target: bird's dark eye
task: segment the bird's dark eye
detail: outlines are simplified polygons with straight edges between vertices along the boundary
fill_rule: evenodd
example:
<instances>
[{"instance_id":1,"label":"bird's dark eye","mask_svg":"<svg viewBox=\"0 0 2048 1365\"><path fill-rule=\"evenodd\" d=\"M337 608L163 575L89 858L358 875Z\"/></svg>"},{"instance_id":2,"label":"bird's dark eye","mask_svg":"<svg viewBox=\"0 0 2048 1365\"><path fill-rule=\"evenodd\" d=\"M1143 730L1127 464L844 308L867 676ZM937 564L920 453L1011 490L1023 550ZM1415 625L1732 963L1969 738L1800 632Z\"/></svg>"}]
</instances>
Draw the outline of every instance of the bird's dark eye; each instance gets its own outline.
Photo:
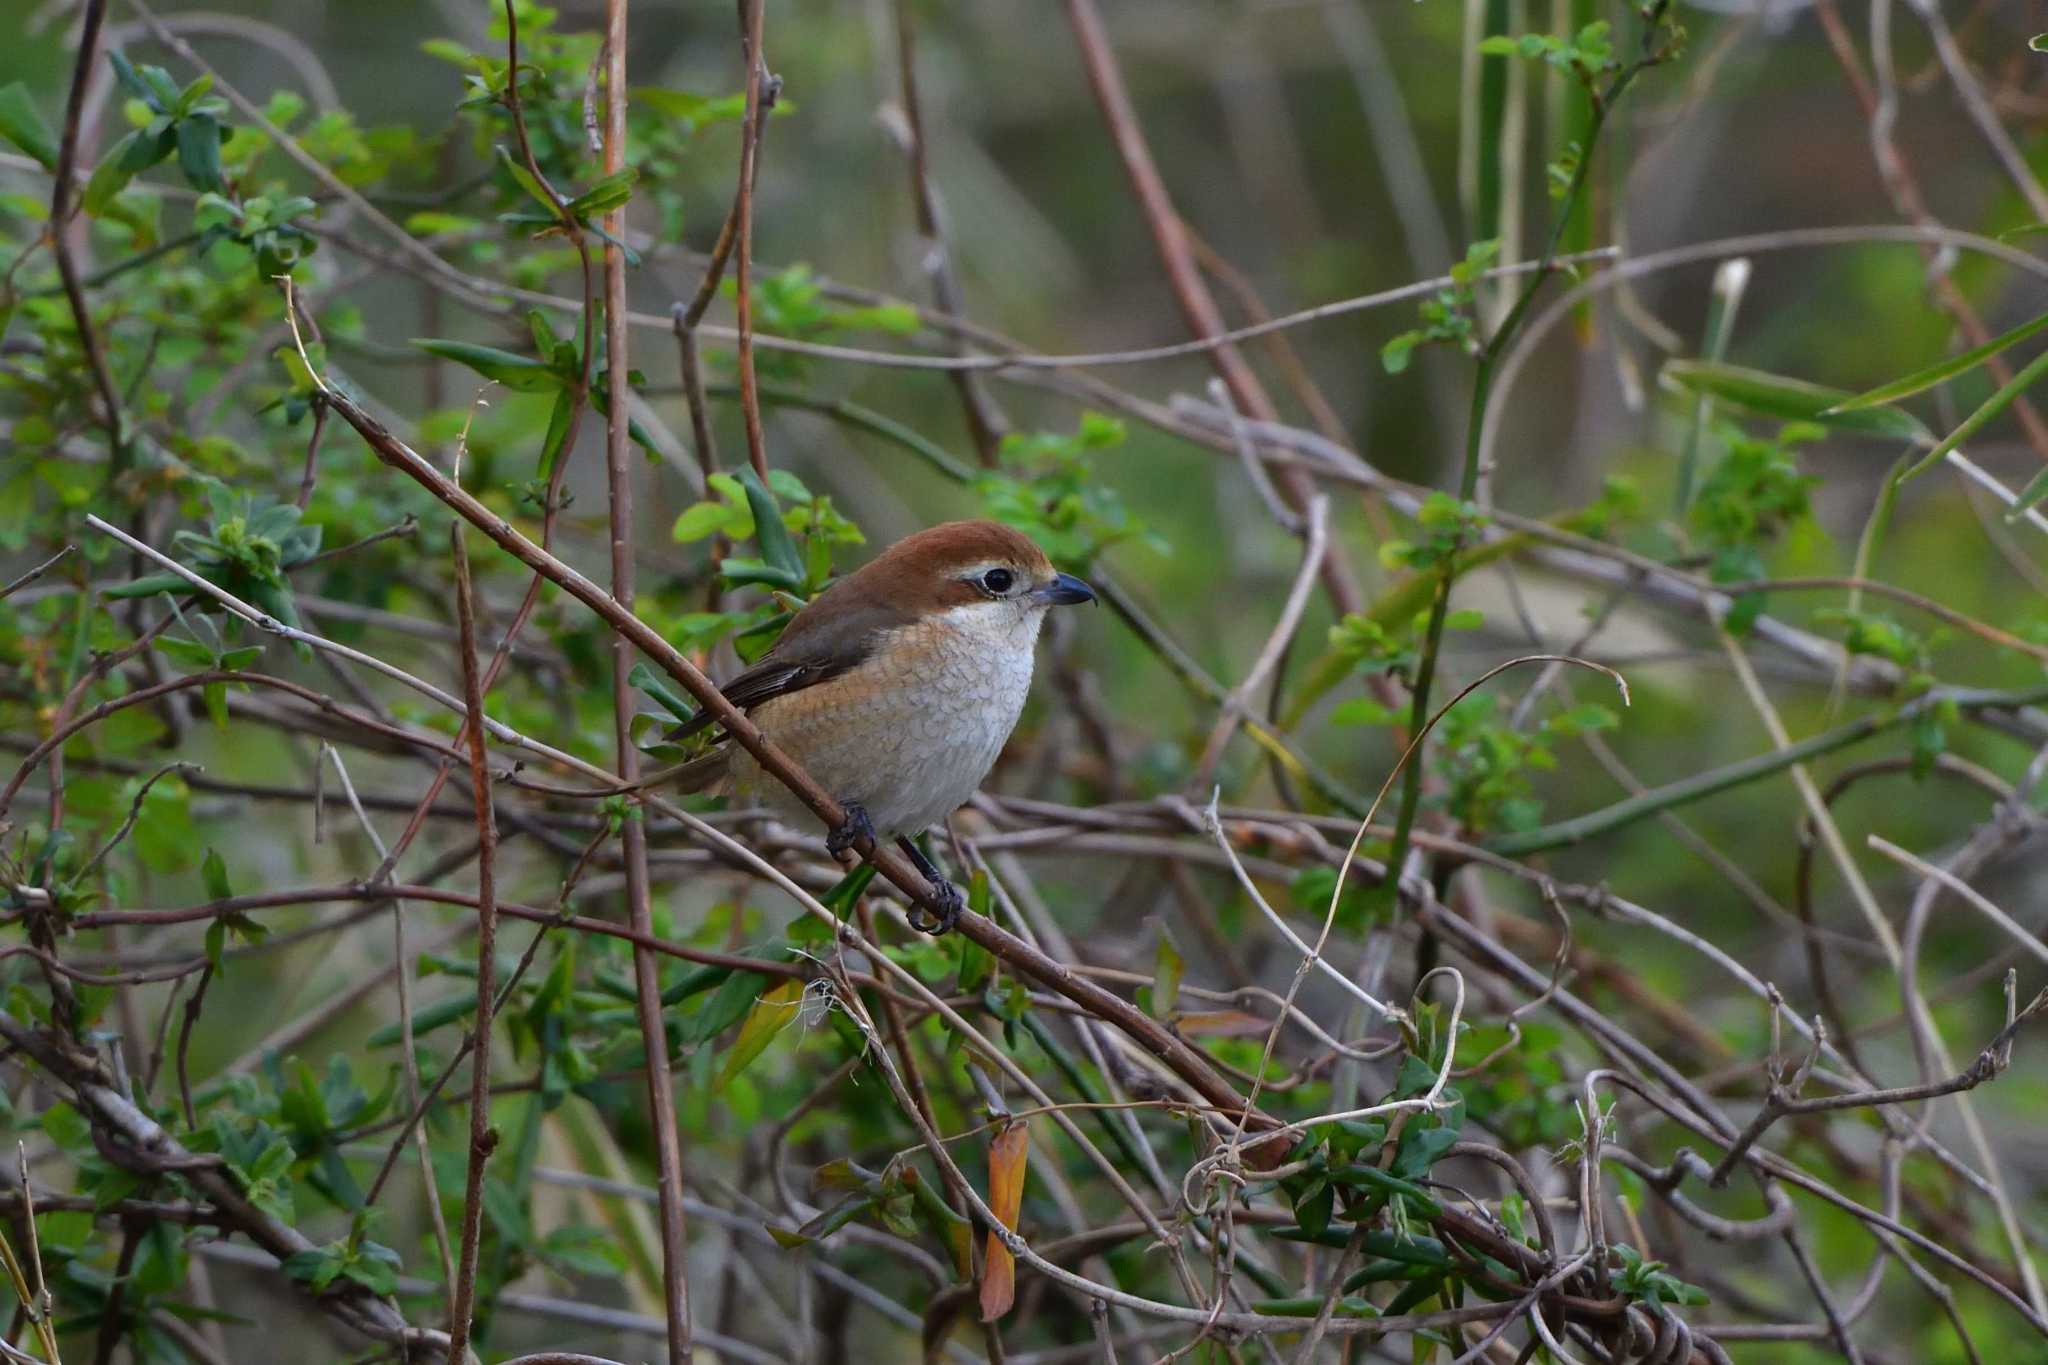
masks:
<instances>
[{"instance_id":1,"label":"bird's dark eye","mask_svg":"<svg viewBox=\"0 0 2048 1365\"><path fill-rule=\"evenodd\" d=\"M1003 568L994 568L985 572L980 579L981 586L992 595L1000 597L1014 586L1015 576L1011 570Z\"/></svg>"}]
</instances>

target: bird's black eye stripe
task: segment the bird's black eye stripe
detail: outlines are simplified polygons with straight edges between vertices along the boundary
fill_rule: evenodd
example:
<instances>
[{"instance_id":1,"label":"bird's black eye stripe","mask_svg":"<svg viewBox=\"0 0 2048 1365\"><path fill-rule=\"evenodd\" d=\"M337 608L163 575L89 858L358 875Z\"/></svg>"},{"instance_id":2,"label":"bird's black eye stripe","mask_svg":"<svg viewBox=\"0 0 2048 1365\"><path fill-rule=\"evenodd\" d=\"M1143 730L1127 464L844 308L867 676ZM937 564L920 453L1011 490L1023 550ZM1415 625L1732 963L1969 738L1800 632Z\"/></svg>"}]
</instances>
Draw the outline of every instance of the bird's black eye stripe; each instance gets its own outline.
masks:
<instances>
[{"instance_id":1,"label":"bird's black eye stripe","mask_svg":"<svg viewBox=\"0 0 2048 1365\"><path fill-rule=\"evenodd\" d=\"M1011 570L998 567L986 571L980 578L980 585L993 596L1002 596L1014 586L1015 576Z\"/></svg>"}]
</instances>

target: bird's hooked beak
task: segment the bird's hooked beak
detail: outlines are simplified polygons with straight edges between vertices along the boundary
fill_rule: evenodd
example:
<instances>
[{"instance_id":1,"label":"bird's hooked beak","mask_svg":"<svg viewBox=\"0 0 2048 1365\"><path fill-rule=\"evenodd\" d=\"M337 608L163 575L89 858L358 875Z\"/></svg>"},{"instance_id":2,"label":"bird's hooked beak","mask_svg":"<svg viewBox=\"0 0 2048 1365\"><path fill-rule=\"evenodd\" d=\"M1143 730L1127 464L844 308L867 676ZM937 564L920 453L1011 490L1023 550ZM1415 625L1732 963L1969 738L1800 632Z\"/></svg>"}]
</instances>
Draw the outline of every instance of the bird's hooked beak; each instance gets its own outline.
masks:
<instances>
[{"instance_id":1,"label":"bird's hooked beak","mask_svg":"<svg viewBox=\"0 0 2048 1365\"><path fill-rule=\"evenodd\" d=\"M1046 606L1069 605L1096 601L1096 593L1084 580L1071 574L1060 573L1053 581L1035 590L1033 595Z\"/></svg>"}]
</instances>

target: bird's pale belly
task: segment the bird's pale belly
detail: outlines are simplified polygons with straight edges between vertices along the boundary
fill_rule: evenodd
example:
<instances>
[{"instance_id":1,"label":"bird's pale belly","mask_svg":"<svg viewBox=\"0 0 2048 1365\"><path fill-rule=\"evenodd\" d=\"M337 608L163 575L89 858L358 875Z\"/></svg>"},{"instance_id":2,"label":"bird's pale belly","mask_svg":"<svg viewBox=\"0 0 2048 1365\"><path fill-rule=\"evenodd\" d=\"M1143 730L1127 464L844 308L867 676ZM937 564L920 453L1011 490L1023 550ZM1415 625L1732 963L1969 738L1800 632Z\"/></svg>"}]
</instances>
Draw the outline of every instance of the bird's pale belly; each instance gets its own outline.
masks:
<instances>
[{"instance_id":1,"label":"bird's pale belly","mask_svg":"<svg viewBox=\"0 0 2048 1365\"><path fill-rule=\"evenodd\" d=\"M1032 674L1032 640L975 641L954 630L925 627L914 645L881 651L867 663L827 683L764 702L752 711L752 719L842 803L861 804L881 835L915 834L939 822L971 797L996 761L1022 710ZM734 753L734 791L740 798L802 823L813 817L742 751Z\"/></svg>"}]
</instances>

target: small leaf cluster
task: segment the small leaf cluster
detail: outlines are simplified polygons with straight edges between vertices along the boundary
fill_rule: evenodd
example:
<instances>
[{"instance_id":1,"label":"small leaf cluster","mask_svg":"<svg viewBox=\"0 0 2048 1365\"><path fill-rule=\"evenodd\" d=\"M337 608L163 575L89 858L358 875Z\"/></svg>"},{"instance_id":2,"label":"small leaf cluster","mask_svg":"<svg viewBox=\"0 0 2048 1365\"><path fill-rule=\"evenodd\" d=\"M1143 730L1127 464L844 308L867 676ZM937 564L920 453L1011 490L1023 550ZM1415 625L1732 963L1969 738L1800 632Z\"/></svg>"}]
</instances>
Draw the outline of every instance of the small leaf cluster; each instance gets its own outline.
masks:
<instances>
[{"instance_id":1,"label":"small leaf cluster","mask_svg":"<svg viewBox=\"0 0 2048 1365\"><path fill-rule=\"evenodd\" d=\"M1448 564L1469 543L1476 532L1488 523L1489 517L1476 503L1460 500L1440 490L1429 494L1417 511L1416 520L1423 536L1415 540L1393 539L1383 541L1378 551L1381 563L1391 569L1405 569L1420 572L1438 569Z\"/></svg>"},{"instance_id":2,"label":"small leaf cluster","mask_svg":"<svg viewBox=\"0 0 2048 1365\"><path fill-rule=\"evenodd\" d=\"M1597 20L1584 25L1575 35L1528 34L1519 36L1496 35L1483 39L1478 48L1482 54L1492 56L1514 56L1539 61L1588 83L1595 77L1616 68L1610 22Z\"/></svg>"},{"instance_id":3,"label":"small leaf cluster","mask_svg":"<svg viewBox=\"0 0 2048 1365\"><path fill-rule=\"evenodd\" d=\"M1464 258L1450 267L1450 284L1422 302L1417 308L1422 325L1393 337L1381 347L1381 361L1388 374L1399 374L1408 367L1414 351L1420 345L1439 343L1453 345L1468 355L1476 355L1481 347L1474 310L1476 283L1499 255L1500 240L1490 239L1471 244Z\"/></svg>"},{"instance_id":4,"label":"small leaf cluster","mask_svg":"<svg viewBox=\"0 0 2048 1365\"><path fill-rule=\"evenodd\" d=\"M1445 789L1431 799L1471 832L1533 830L1541 822L1542 804L1534 795L1532 773L1556 768L1555 742L1617 725L1615 714L1599 704L1582 704L1549 716L1535 730L1517 730L1501 716L1501 698L1489 693L1474 693L1453 705L1438 724L1433 760ZM1345 704L1356 723L1393 724L1401 718L1365 699Z\"/></svg>"},{"instance_id":5,"label":"small leaf cluster","mask_svg":"<svg viewBox=\"0 0 2048 1365\"><path fill-rule=\"evenodd\" d=\"M108 55L119 82L141 105L129 115L137 125L110 148L91 175L82 202L87 213L98 215L135 176L176 154L182 174L195 189L218 193L224 189L221 161L222 117L229 110L226 100L209 95L214 78L204 73L181 88L164 68L146 65L138 69L117 49Z\"/></svg>"},{"instance_id":6,"label":"small leaf cluster","mask_svg":"<svg viewBox=\"0 0 2048 1365\"><path fill-rule=\"evenodd\" d=\"M182 528L173 535L173 545L182 560L201 577L286 624L299 625L289 574L318 554L323 528L302 523L301 509L263 494L238 492L216 481L205 486L212 516L205 534ZM106 590L105 597L132 598L167 593L180 597L194 594L190 584L180 575L164 571ZM206 666L217 664L211 655ZM203 607L212 599L200 598Z\"/></svg>"},{"instance_id":7,"label":"small leaf cluster","mask_svg":"<svg viewBox=\"0 0 2048 1365\"><path fill-rule=\"evenodd\" d=\"M1933 671L1933 648L1942 636L1940 632L1921 633L1887 614L1862 610L1830 609L1816 613L1816 621L1843 629L1843 648L1851 655L1880 658L1901 670L1900 695L1907 699L1923 697L1935 687L1937 679ZM1942 696L1922 705L1909 724L1913 776L1925 777L1947 747L1948 731L1960 720L1960 708L1952 697Z\"/></svg>"},{"instance_id":8,"label":"small leaf cluster","mask_svg":"<svg viewBox=\"0 0 2048 1365\"><path fill-rule=\"evenodd\" d=\"M912 1242L928 1233L947 1249L957 1274L968 1274L972 1223L949 1207L916 1168L906 1160L893 1160L882 1172L873 1172L844 1157L822 1165L813 1173L813 1194L823 1195L837 1193L840 1197L793 1232L770 1225L770 1234L785 1248L804 1247L823 1240L849 1223L862 1219Z\"/></svg>"},{"instance_id":9,"label":"small leaf cluster","mask_svg":"<svg viewBox=\"0 0 2048 1365\"><path fill-rule=\"evenodd\" d=\"M1699 1287L1680 1280L1666 1271L1664 1262L1646 1259L1632 1245L1614 1244L1608 1250L1620 1264L1611 1268L1609 1274L1610 1283L1617 1292L1658 1308L1675 1305L1704 1305L1710 1301L1708 1293Z\"/></svg>"},{"instance_id":10,"label":"small leaf cluster","mask_svg":"<svg viewBox=\"0 0 2048 1365\"><path fill-rule=\"evenodd\" d=\"M1342 1284L1336 1312L1345 1316L1402 1315L1463 1283L1470 1266L1422 1228L1443 1214L1443 1204L1430 1187L1431 1172L1461 1138L1465 1120L1465 1101L1456 1087L1448 1085L1438 1093L1439 1108L1398 1112L1392 1120L1337 1120L1318 1124L1295 1146L1288 1163L1307 1167L1280 1180L1279 1190L1292 1207L1297 1223L1274 1233L1279 1239L1338 1249L1357 1247L1365 1260ZM1411 1037L1417 1048L1403 1058L1394 1085L1378 1102L1419 1099L1435 1087L1444 1046L1438 1006L1420 1007ZM1255 1302L1258 1311L1290 1315L1320 1311L1321 1298L1285 1299ZM1362 1293L1377 1285L1399 1285L1385 1307L1372 1304Z\"/></svg>"},{"instance_id":11,"label":"small leaf cluster","mask_svg":"<svg viewBox=\"0 0 2048 1365\"><path fill-rule=\"evenodd\" d=\"M1163 552L1167 545L1127 510L1115 489L1100 478L1094 466L1099 455L1123 446L1128 434L1123 422L1094 411L1084 411L1072 434L1048 432L1013 433L1005 437L999 452L1003 468L976 479L975 490L987 515L1030 534L1059 566L1082 571L1111 546L1133 541Z\"/></svg>"},{"instance_id":12,"label":"small leaf cluster","mask_svg":"<svg viewBox=\"0 0 2048 1365\"><path fill-rule=\"evenodd\" d=\"M315 1292L325 1291L343 1279L380 1296L397 1292L397 1277L403 1262L396 1250L368 1239L367 1233L382 1211L364 1208L357 1213L348 1236L321 1246L300 1251L285 1259L282 1267L285 1273L308 1284Z\"/></svg>"},{"instance_id":13,"label":"small leaf cluster","mask_svg":"<svg viewBox=\"0 0 2048 1365\"><path fill-rule=\"evenodd\" d=\"M1811 490L1819 481L1798 471L1797 446L1819 438L1824 430L1815 424L1796 422L1782 426L1774 438L1754 437L1727 423L1717 427L1726 451L1706 476L1688 513L1691 527L1711 556L1711 577L1718 582L1741 582L1768 576L1763 551L1786 530L1811 520ZM1742 634L1764 606L1763 593L1739 594L1724 622L1731 633Z\"/></svg>"},{"instance_id":14,"label":"small leaf cluster","mask_svg":"<svg viewBox=\"0 0 2048 1365\"><path fill-rule=\"evenodd\" d=\"M910 337L923 326L916 310L902 304L850 305L833 301L807 264L798 263L777 271L757 275L752 281L751 300L754 325L761 332L803 341L823 342L848 333L875 332L894 337ZM810 358L788 350L761 348L755 352L755 370L764 379L798 383L811 375ZM736 366L736 354L729 348L712 353L721 366ZM737 282L728 278L720 287L726 297L737 298Z\"/></svg>"},{"instance_id":15,"label":"small leaf cluster","mask_svg":"<svg viewBox=\"0 0 2048 1365\"><path fill-rule=\"evenodd\" d=\"M600 374L605 364L604 340L598 336L588 367L579 341L559 336L545 313L531 308L526 317L536 354L528 356L481 344L449 339L416 339L414 345L429 354L458 363L516 393L556 395L541 447L538 475L529 491L538 501L559 462L580 399L587 399L601 415L609 412L609 387L602 383L584 384L586 374ZM630 438L652 459L658 458L659 446L637 420L628 418ZM626 374L630 386L645 386L645 376L635 369Z\"/></svg>"},{"instance_id":16,"label":"small leaf cluster","mask_svg":"<svg viewBox=\"0 0 2048 1365\"><path fill-rule=\"evenodd\" d=\"M673 540L687 544L718 536L734 543L759 540L759 558L727 557L720 562L721 577L730 586L756 584L807 597L821 589L831 576L834 550L866 543L860 528L840 513L829 496L814 494L798 476L785 469L770 469L767 489L763 489L750 469L737 476L715 472L707 481L717 497L695 503L680 514L672 529ZM777 507L777 496L791 504L786 511Z\"/></svg>"}]
</instances>

